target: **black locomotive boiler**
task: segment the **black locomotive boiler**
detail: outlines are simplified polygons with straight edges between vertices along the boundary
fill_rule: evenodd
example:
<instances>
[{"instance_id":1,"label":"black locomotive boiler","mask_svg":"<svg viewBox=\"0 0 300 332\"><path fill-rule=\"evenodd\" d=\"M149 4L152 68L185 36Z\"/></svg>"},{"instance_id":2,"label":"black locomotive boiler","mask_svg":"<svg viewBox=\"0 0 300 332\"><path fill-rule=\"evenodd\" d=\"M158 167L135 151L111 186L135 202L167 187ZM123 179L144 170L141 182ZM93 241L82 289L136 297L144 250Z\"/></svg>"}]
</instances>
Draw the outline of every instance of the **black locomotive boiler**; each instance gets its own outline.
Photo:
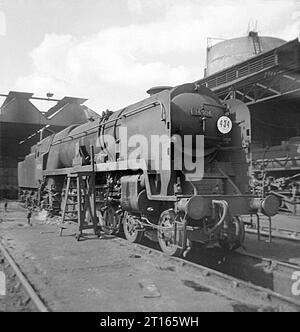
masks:
<instances>
[{"instance_id":1,"label":"black locomotive boiler","mask_svg":"<svg viewBox=\"0 0 300 332\"><path fill-rule=\"evenodd\" d=\"M188 250L195 241L208 245L218 244L230 249L235 249L241 246L244 240L244 226L241 216L261 212L269 216L275 215L279 207L279 201L273 195L263 199L251 195L249 183L250 178L249 167L251 160L250 144L251 140L250 117L248 109L243 103L237 100L230 100L224 104L209 90L194 84L186 84L174 88L162 87L149 90L150 97L144 100L113 113L109 113L84 125L74 125L55 135L48 137L32 147L31 153L18 167L20 197L24 200L36 200L54 214L64 212L71 199L69 179L77 176L84 180L93 179L83 190L78 181L75 191L84 206L78 215L78 221L82 225L90 219L105 231L111 233L123 230L127 239L132 242L138 242L145 236L159 242L161 249L169 255L180 255Z\"/></svg>"}]
</instances>

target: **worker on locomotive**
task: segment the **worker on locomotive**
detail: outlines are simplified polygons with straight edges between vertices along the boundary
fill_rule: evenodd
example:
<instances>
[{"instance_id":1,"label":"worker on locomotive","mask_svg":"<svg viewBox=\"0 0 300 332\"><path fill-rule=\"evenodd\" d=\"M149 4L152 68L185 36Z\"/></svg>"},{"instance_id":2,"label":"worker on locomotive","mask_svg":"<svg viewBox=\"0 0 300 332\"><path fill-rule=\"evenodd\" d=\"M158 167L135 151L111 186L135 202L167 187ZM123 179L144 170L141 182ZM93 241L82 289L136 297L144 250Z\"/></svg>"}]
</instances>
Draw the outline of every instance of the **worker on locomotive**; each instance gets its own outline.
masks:
<instances>
[{"instance_id":1,"label":"worker on locomotive","mask_svg":"<svg viewBox=\"0 0 300 332\"><path fill-rule=\"evenodd\" d=\"M168 87L159 87L149 90L150 97L135 104L83 125L74 125L55 135L50 136L39 143L19 166L19 183L20 191L23 196L28 192L34 190L43 202L48 201L48 209L62 214L65 221L66 207L70 202L71 179L77 176L78 215L75 219L80 224L79 231L83 231L83 223L89 219L97 232L96 224L109 234L123 230L127 239L132 242L139 242L145 236L159 243L162 250L169 255L180 255L189 251L193 242L199 242L205 245L217 244L232 250L239 248L244 243L244 226L241 216L261 212L269 216L275 215L279 208L279 200L273 196L262 198L253 196L250 191L251 141L250 115L247 106L238 100L230 100L223 104L209 89L196 84L186 84L174 88ZM29 166L36 170L33 178L29 179L23 176ZM39 191L38 180L43 182L43 196ZM85 180L85 185L80 187Z\"/></svg>"}]
</instances>

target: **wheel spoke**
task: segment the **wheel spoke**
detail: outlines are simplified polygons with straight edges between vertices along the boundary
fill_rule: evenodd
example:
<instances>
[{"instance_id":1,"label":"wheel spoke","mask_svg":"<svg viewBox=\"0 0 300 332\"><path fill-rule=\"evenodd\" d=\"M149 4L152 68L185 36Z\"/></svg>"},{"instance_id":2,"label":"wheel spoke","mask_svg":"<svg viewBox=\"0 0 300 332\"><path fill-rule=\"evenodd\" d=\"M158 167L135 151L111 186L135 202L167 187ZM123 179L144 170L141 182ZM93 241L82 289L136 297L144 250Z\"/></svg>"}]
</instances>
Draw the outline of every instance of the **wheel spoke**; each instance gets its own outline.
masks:
<instances>
[{"instance_id":1,"label":"wheel spoke","mask_svg":"<svg viewBox=\"0 0 300 332\"><path fill-rule=\"evenodd\" d=\"M119 230L120 220L120 216L117 214L116 213L115 209L111 206L107 208L103 214L100 219L102 220L101 225L102 229L106 234L111 235L118 232Z\"/></svg>"},{"instance_id":2,"label":"wheel spoke","mask_svg":"<svg viewBox=\"0 0 300 332\"><path fill-rule=\"evenodd\" d=\"M171 256L180 256L182 252L181 248L179 248L177 243L175 243L175 221L176 215L174 211L172 210L167 210L162 213L158 224L159 227L158 232L158 238L159 244L163 252L164 252ZM178 243L180 243L181 233L179 233L179 239ZM169 228L166 230L162 229L164 228ZM171 229L174 228L173 230Z\"/></svg>"},{"instance_id":3,"label":"wheel spoke","mask_svg":"<svg viewBox=\"0 0 300 332\"><path fill-rule=\"evenodd\" d=\"M140 230L139 229L139 224L137 218L137 217L131 215L127 213L126 212L123 223L123 227L125 235L128 241L135 243L137 243L141 241L143 234L144 233Z\"/></svg>"}]
</instances>

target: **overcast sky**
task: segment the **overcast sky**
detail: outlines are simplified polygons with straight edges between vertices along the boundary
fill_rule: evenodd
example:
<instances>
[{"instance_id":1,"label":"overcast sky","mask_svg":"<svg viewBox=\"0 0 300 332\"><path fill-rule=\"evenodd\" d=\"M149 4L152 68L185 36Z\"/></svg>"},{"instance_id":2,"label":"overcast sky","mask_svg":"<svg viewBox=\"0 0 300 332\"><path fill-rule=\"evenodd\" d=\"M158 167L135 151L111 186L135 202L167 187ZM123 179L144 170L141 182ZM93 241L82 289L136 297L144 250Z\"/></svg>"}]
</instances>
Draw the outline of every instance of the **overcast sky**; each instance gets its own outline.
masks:
<instances>
[{"instance_id":1,"label":"overcast sky","mask_svg":"<svg viewBox=\"0 0 300 332\"><path fill-rule=\"evenodd\" d=\"M145 90L156 85L174 85L202 78L205 64L205 51L208 37L231 38L246 35L249 23L258 20L258 29L260 34L291 40L300 37L300 0L170 0L0 0L0 64L1 68L0 93L6 93L11 90L31 92L38 96L44 96L50 90L58 99L66 95L90 98L87 105L99 112L107 108L114 110L146 97Z\"/></svg>"}]
</instances>

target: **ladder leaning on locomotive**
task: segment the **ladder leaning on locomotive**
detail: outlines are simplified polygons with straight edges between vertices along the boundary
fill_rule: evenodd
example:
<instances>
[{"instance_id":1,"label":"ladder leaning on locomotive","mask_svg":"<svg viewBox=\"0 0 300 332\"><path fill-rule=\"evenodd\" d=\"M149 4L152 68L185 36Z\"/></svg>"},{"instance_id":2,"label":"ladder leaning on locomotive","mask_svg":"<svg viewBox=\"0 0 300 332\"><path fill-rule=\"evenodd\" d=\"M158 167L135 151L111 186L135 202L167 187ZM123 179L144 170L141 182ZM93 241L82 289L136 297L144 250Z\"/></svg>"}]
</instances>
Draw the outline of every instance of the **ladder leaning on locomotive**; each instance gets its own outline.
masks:
<instances>
[{"instance_id":1,"label":"ladder leaning on locomotive","mask_svg":"<svg viewBox=\"0 0 300 332\"><path fill-rule=\"evenodd\" d=\"M219 100L209 89L193 84L186 84L173 88L158 88L149 90L150 97L142 101L113 113L109 112L100 118L83 125L74 125L55 135L48 137L32 148L31 152L18 168L20 198L28 202L33 198L51 213L57 214L68 205L73 205L70 193L70 176L79 176L87 179L93 171L93 181L88 191L84 192L77 186L74 190L79 189L83 196L93 196L95 206L97 222L106 233L118 233L122 228L127 239L132 242L138 242L145 236L159 243L162 250L170 255L180 255L187 252L195 241L208 245L217 244L230 249L235 249L241 246L244 240L244 226L241 216L261 212L269 216L275 215L280 207L276 197L259 198L252 195L249 186L251 155L250 147L251 139L250 116L247 106L238 100L231 100L222 105ZM88 214L86 208L83 212L85 218Z\"/></svg>"}]
</instances>

